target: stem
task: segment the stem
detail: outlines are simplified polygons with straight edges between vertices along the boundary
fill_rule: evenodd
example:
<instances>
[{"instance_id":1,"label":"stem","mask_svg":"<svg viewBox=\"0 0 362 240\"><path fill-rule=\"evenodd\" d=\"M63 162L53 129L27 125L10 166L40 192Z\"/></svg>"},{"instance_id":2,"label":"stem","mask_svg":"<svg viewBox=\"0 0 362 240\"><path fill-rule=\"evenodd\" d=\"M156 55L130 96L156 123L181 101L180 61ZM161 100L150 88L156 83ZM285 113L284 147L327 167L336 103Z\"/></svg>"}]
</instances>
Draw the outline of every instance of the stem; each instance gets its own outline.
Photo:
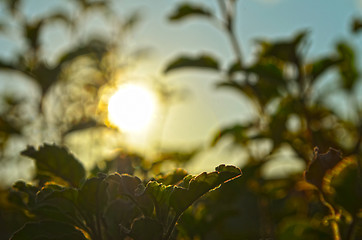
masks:
<instances>
[{"instance_id":1,"label":"stem","mask_svg":"<svg viewBox=\"0 0 362 240\"><path fill-rule=\"evenodd\" d=\"M327 207L330 210L331 216L332 217L330 223L331 221L331 226L333 234L334 240L341 240L340 232L339 231L339 227L337 222L336 215L335 211L332 205L326 201L322 193L320 193L320 199L323 205Z\"/></svg>"},{"instance_id":2,"label":"stem","mask_svg":"<svg viewBox=\"0 0 362 240\"><path fill-rule=\"evenodd\" d=\"M169 227L165 236L164 236L163 240L169 240L172 234L176 224L181 215L182 214L176 214L172 220L172 221Z\"/></svg>"},{"instance_id":3,"label":"stem","mask_svg":"<svg viewBox=\"0 0 362 240\"><path fill-rule=\"evenodd\" d=\"M346 238L346 240L353 240L354 238L356 228L358 220L357 216L356 215L355 213L352 218L352 222L349 227L348 230Z\"/></svg>"},{"instance_id":4,"label":"stem","mask_svg":"<svg viewBox=\"0 0 362 240\"><path fill-rule=\"evenodd\" d=\"M234 21L232 14L228 12L225 0L218 0L219 6L225 20L225 24L224 25L227 31L228 35L230 41L238 62L242 67L242 52L239 43L235 34L234 27Z\"/></svg>"}]
</instances>

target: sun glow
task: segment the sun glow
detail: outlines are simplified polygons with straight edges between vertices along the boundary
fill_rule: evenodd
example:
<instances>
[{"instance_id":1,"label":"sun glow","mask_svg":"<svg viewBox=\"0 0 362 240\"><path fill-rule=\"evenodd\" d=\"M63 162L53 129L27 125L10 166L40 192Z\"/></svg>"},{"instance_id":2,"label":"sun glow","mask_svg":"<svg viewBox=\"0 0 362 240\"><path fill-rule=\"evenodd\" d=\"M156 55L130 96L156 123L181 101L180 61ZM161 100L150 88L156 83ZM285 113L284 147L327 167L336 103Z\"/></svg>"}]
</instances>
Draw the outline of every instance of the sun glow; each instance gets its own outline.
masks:
<instances>
[{"instance_id":1,"label":"sun glow","mask_svg":"<svg viewBox=\"0 0 362 240\"><path fill-rule=\"evenodd\" d=\"M128 132L140 132L144 131L151 121L154 115L156 107L156 99L154 95L151 91L144 87L140 85L130 84L126 84L121 86L109 100L108 105L108 117L110 122L118 127L121 131Z\"/></svg>"}]
</instances>

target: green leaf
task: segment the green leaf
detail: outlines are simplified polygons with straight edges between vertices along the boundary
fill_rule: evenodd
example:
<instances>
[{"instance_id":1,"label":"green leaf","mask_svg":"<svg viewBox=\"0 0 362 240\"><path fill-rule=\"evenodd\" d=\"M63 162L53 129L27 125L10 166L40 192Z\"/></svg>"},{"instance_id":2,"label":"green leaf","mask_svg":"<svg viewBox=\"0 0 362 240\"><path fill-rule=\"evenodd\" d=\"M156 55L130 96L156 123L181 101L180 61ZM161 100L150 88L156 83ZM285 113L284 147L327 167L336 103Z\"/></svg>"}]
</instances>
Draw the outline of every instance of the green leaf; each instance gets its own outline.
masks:
<instances>
[{"instance_id":1,"label":"green leaf","mask_svg":"<svg viewBox=\"0 0 362 240\"><path fill-rule=\"evenodd\" d=\"M117 174L112 175L107 178L107 182L108 182L118 189L117 193L124 195L131 199L143 213L146 216L151 216L153 212L154 208L153 203L149 196L145 194L145 187L141 180L137 177L126 174L121 174L115 173Z\"/></svg>"},{"instance_id":2,"label":"green leaf","mask_svg":"<svg viewBox=\"0 0 362 240\"><path fill-rule=\"evenodd\" d=\"M196 148L197 149L195 149L188 151L166 151L160 152L158 158L157 156L157 160L153 165L159 164L164 162L165 161L171 161L181 163L185 163L191 160L200 150Z\"/></svg>"},{"instance_id":3,"label":"green leaf","mask_svg":"<svg viewBox=\"0 0 362 240\"><path fill-rule=\"evenodd\" d=\"M70 153L63 147L61 147L54 145L45 144L37 150L30 146L20 154L27 156L35 160L36 167L38 173L55 177L54 179L59 178L63 180L73 187L78 187L85 177L85 171L81 163Z\"/></svg>"},{"instance_id":4,"label":"green leaf","mask_svg":"<svg viewBox=\"0 0 362 240\"><path fill-rule=\"evenodd\" d=\"M359 168L356 159L350 158L344 158L333 170L332 175L329 184L326 189L332 196L333 202L341 206L346 210L352 215L356 214L362 210L362 182L359 175Z\"/></svg>"},{"instance_id":5,"label":"green leaf","mask_svg":"<svg viewBox=\"0 0 362 240\"><path fill-rule=\"evenodd\" d=\"M11 240L61 240L65 239L70 240L86 240L86 239L82 232L76 229L72 225L64 223L53 221L43 221L39 222L31 222L26 224L14 234L11 238Z\"/></svg>"},{"instance_id":6,"label":"green leaf","mask_svg":"<svg viewBox=\"0 0 362 240\"><path fill-rule=\"evenodd\" d=\"M169 73L171 71L183 68L191 68L189 67L215 70L219 70L219 64L217 60L213 57L209 55L203 55L194 57L186 56L182 56L172 61L168 65L164 71L165 73Z\"/></svg>"},{"instance_id":7,"label":"green leaf","mask_svg":"<svg viewBox=\"0 0 362 240\"><path fill-rule=\"evenodd\" d=\"M230 136L232 137L234 143L237 144L244 144L248 139L246 134L246 130L249 128L247 126L239 125L241 124L237 124L232 126L224 128L219 132L215 135L211 143L211 146L215 146L219 141L225 137Z\"/></svg>"},{"instance_id":8,"label":"green leaf","mask_svg":"<svg viewBox=\"0 0 362 240\"><path fill-rule=\"evenodd\" d=\"M324 73L329 69L337 64L341 61L339 58L331 57L324 57L322 58L317 60L307 65L307 74L311 77L312 81L312 82Z\"/></svg>"},{"instance_id":9,"label":"green leaf","mask_svg":"<svg viewBox=\"0 0 362 240\"><path fill-rule=\"evenodd\" d=\"M156 179L156 181L161 183L165 185L173 185L177 184L181 181L182 181L184 177L188 175L186 171L184 169L178 168L171 173L163 176L158 176Z\"/></svg>"},{"instance_id":10,"label":"green leaf","mask_svg":"<svg viewBox=\"0 0 362 240\"><path fill-rule=\"evenodd\" d=\"M170 197L170 206L175 210L177 214L180 214L186 210L194 202L203 195L208 192L217 188L222 184L229 181L241 176L242 174L241 170L238 167L221 165L215 169L215 172L207 173L205 172L193 178L189 181L188 188L178 187L176 186Z\"/></svg>"},{"instance_id":11,"label":"green leaf","mask_svg":"<svg viewBox=\"0 0 362 240\"><path fill-rule=\"evenodd\" d=\"M36 204L32 211L34 213L39 216L43 216L53 220L60 221L77 225L77 219L82 220L79 216L79 213L77 209L77 203L78 193L77 189L71 188L66 188L58 185L52 184L47 184L37 193L36 200Z\"/></svg>"},{"instance_id":12,"label":"green leaf","mask_svg":"<svg viewBox=\"0 0 362 240\"><path fill-rule=\"evenodd\" d=\"M314 156L312 162L311 160L309 164L307 167L306 171L304 172L304 176L306 181L312 184L322 191L323 191L322 186L325 175L332 169L342 160L341 153L341 152L335 149L331 148L326 153L322 154L319 153L319 149L316 147L314 150Z\"/></svg>"},{"instance_id":13,"label":"green leaf","mask_svg":"<svg viewBox=\"0 0 362 240\"><path fill-rule=\"evenodd\" d=\"M14 191L10 191L9 200L17 205L26 209L32 208L35 204L36 200L36 193L38 192L38 188L29 184L28 184L23 181L17 181L13 186Z\"/></svg>"},{"instance_id":14,"label":"green leaf","mask_svg":"<svg viewBox=\"0 0 362 240\"><path fill-rule=\"evenodd\" d=\"M198 6L189 4L187 3L185 3L177 7L177 9L169 16L169 20L174 21L178 21L187 18L187 17L196 16L211 17L212 15L212 13L207 9L203 7Z\"/></svg>"},{"instance_id":15,"label":"green leaf","mask_svg":"<svg viewBox=\"0 0 362 240\"><path fill-rule=\"evenodd\" d=\"M97 216L104 211L104 210L107 205L108 197L106 191L107 186L107 182L101 177L96 177L88 179L86 181L80 189L79 192L78 199L78 203L82 210L84 210L86 214L93 214Z\"/></svg>"},{"instance_id":16,"label":"green leaf","mask_svg":"<svg viewBox=\"0 0 362 240\"><path fill-rule=\"evenodd\" d=\"M170 203L169 205L170 197L171 195L174 190L174 186L172 185L165 185L161 183L159 183L155 181L149 181L146 187L146 192L153 197L152 198L155 207L156 215L159 221L165 225L163 226L166 226L168 220L170 208Z\"/></svg>"},{"instance_id":17,"label":"green leaf","mask_svg":"<svg viewBox=\"0 0 362 240\"><path fill-rule=\"evenodd\" d=\"M132 225L131 231L130 231L129 235L135 240L158 240L162 239L163 235L163 228L161 224L157 221L153 219L149 218L145 217L147 218L142 218L136 219Z\"/></svg>"},{"instance_id":18,"label":"green leaf","mask_svg":"<svg viewBox=\"0 0 362 240\"><path fill-rule=\"evenodd\" d=\"M100 124L96 121L93 119L88 119L75 123L68 128L62 135L65 136L71 133L97 127L106 126L101 124Z\"/></svg>"},{"instance_id":19,"label":"green leaf","mask_svg":"<svg viewBox=\"0 0 362 240\"><path fill-rule=\"evenodd\" d=\"M231 75L236 72L239 72L244 70L244 69L241 64L240 61L237 61L233 63L229 66L228 70L228 74Z\"/></svg>"},{"instance_id":20,"label":"green leaf","mask_svg":"<svg viewBox=\"0 0 362 240\"><path fill-rule=\"evenodd\" d=\"M300 45L305 39L307 37L308 33L307 31L303 31L301 32L296 34L293 38L289 40L285 40L277 41L272 43L264 41L259 41L263 49L262 50L260 57L275 58L283 61L295 63L297 62L299 58L298 49Z\"/></svg>"},{"instance_id":21,"label":"green leaf","mask_svg":"<svg viewBox=\"0 0 362 240\"><path fill-rule=\"evenodd\" d=\"M344 42L341 42L337 44L337 49L339 53L341 60L340 64L339 65L339 70L342 80L343 87L347 90L352 90L359 78L359 73L358 71L356 59L355 52L350 45Z\"/></svg>"},{"instance_id":22,"label":"green leaf","mask_svg":"<svg viewBox=\"0 0 362 240\"><path fill-rule=\"evenodd\" d=\"M131 225L134 219L141 217L141 213L133 202L127 199L117 199L110 203L105 210L104 215L104 220L106 224L108 232L112 234L113 239L125 239L122 236L122 230L131 228Z\"/></svg>"}]
</instances>

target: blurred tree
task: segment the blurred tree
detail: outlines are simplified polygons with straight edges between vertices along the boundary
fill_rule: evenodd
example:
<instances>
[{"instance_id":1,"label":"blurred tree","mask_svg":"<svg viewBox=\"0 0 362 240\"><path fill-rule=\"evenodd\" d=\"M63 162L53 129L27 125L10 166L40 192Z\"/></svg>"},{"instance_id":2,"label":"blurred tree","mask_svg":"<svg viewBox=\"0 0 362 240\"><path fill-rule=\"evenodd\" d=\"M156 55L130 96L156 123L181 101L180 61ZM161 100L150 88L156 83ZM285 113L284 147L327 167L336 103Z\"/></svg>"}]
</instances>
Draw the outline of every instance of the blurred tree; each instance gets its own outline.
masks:
<instances>
[{"instance_id":1,"label":"blurred tree","mask_svg":"<svg viewBox=\"0 0 362 240\"><path fill-rule=\"evenodd\" d=\"M358 84L362 83L354 48L346 41L338 42L334 51L327 55L311 60L306 57L305 43L309 33L305 31L300 31L290 38L275 41L261 40L257 41L258 51L252 63L246 63L237 36L235 26L235 10L239 1L229 0L217 0L222 20L206 6L194 3L181 3L168 18L172 22L178 22L193 17L205 18L220 27L229 39L236 58L227 69L219 69L223 64L211 53L204 53L199 56L182 55L169 62L165 69L167 74L186 68L216 71L223 80L217 84L217 88L228 88L236 91L246 97L257 113L256 117L244 122L222 127L211 141L211 146L215 146L226 138L231 138L234 144L241 147L247 154L247 161L242 167L245 174L243 180L228 185L214 196L199 203L196 208L185 214L180 223L180 234L187 239L332 239L360 239L362 232L356 233L360 228L362 208L360 198L362 191L361 169L362 151L361 141L362 133L362 105L358 98ZM312 182L318 189L305 186L302 179L302 174L271 179L262 174L269 163L280 158L278 154L286 151L292 156L305 164L310 163L306 176L313 175L312 179L319 179L319 183ZM348 180L339 180L346 184L327 193L322 188L330 186L329 174L341 159L331 160L330 155L319 155L315 153L315 159L311 161L315 145L324 153L331 147L338 149L354 161L352 165L359 177ZM350 116L342 115L339 106L331 106L327 101L341 93L348 99ZM337 89L318 89L317 85L327 72L333 72L339 84ZM354 209L344 201L344 205L325 199L330 196L356 199L360 204L351 203ZM352 30L357 33L360 28L360 20L354 20ZM342 191L350 192L344 197ZM354 190L346 190L352 185Z\"/></svg>"},{"instance_id":2,"label":"blurred tree","mask_svg":"<svg viewBox=\"0 0 362 240\"><path fill-rule=\"evenodd\" d=\"M9 0L1 3L6 18L2 25L2 36L10 41L15 34L21 36L21 46L16 47L16 53L12 53L12 57L0 59L1 78L4 86L15 86L12 91L6 89L1 93L2 101L0 121L0 152L2 164L13 162L20 160L18 152L28 144L39 144L47 141L70 144L69 139L86 130L96 132L98 136L102 136L106 111L99 111L99 104L101 95L106 88L115 87L120 82L119 75L137 57L131 53L124 51L124 41L129 33L137 24L139 17L137 13L121 16L113 11L112 1L103 0L97 1L85 1L81 0L63 1L48 3L51 10L31 16L25 12L26 1ZM105 26L101 29L96 27L95 21L101 21ZM83 142L89 148L92 143L90 138L88 143ZM11 85L10 78L19 83ZM28 86L29 89L22 90L22 85ZM55 40L52 34L60 38ZM54 39L51 43L48 39Z\"/></svg>"}]
</instances>

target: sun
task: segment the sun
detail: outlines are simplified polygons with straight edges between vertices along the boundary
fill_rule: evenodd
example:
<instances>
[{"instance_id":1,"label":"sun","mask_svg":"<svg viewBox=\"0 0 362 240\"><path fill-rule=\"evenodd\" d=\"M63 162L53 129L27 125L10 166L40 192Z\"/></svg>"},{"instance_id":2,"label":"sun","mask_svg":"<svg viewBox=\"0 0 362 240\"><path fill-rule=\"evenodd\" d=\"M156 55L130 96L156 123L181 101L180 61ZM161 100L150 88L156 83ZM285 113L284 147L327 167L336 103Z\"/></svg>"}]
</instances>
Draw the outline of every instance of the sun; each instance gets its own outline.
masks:
<instances>
[{"instance_id":1,"label":"sun","mask_svg":"<svg viewBox=\"0 0 362 240\"><path fill-rule=\"evenodd\" d=\"M115 125L122 131L130 133L133 132L140 132L144 131L151 121L154 116L156 107L156 99L154 94L150 90L143 86L134 84L125 84L120 86L118 90L113 94L109 100L108 105L108 118L111 124Z\"/></svg>"}]
</instances>

